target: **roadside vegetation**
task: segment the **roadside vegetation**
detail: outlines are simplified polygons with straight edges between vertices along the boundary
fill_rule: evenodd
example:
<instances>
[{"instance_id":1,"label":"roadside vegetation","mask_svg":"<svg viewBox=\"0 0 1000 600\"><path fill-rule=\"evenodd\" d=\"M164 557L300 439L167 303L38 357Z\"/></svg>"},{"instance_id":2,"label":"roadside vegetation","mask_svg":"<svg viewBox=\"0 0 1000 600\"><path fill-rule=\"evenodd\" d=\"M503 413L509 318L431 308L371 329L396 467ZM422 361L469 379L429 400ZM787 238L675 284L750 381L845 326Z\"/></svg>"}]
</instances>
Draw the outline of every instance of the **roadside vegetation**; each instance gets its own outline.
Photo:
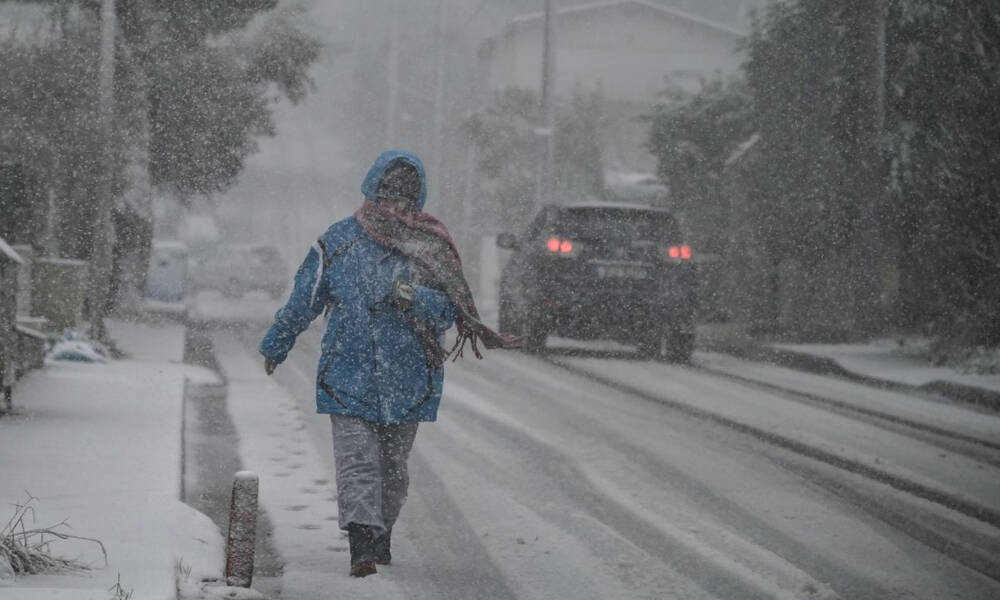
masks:
<instances>
[{"instance_id":1,"label":"roadside vegetation","mask_svg":"<svg viewBox=\"0 0 1000 600\"><path fill-rule=\"evenodd\" d=\"M480 215L487 223L498 224L510 231L521 231L533 215L537 194L536 181L537 167L543 139L535 133L536 124L541 121L541 104L538 94L529 90L510 88L499 93L481 109L467 116L463 123L464 131L476 148L477 167L483 192L491 201L479 203L484 214ZM603 176L602 149L599 137L595 133L601 126L602 99L600 93L578 90L569 101L556 105L554 198L583 197L599 198L603 192Z\"/></svg>"},{"instance_id":2,"label":"roadside vegetation","mask_svg":"<svg viewBox=\"0 0 1000 600\"><path fill-rule=\"evenodd\" d=\"M114 96L111 173L115 225L118 238L146 237L135 244L148 253L152 216L148 201L153 192L173 194L184 205L196 197L226 190L233 184L261 137L274 135L273 110L278 101L300 102L310 91L313 83L306 72L323 51L321 41L306 32L300 10L278 6L277 0L226 2L123 0L116 3L119 30L114 57ZM36 215L19 215L14 227L32 234L25 242L59 257L87 259L93 246L97 194L102 170L98 82L101 21L100 2L73 3L54 0L45 3L32 31L22 26L0 40L0 71L6 75L0 90L0 165L16 165L19 178L37 191L30 200Z\"/></svg>"},{"instance_id":3,"label":"roadside vegetation","mask_svg":"<svg viewBox=\"0 0 1000 600\"><path fill-rule=\"evenodd\" d=\"M736 81L709 80L695 93L670 93L651 112L648 146L658 159L658 170L694 226L695 244L722 254L726 276L719 293L726 300L728 317L754 334L812 341L844 341L875 336L919 335L932 340L927 352L939 362L986 356L1000 345L1000 235L1000 17L990 2L889 0L883 22L874 11L879 3L860 0L774 3L758 15L745 47L749 57Z\"/></svg>"},{"instance_id":4,"label":"roadside vegetation","mask_svg":"<svg viewBox=\"0 0 1000 600\"><path fill-rule=\"evenodd\" d=\"M65 531L70 526L65 520L53 525L41 527L36 525L36 498L27 493L26 499L15 505L13 514L0 532L0 562L7 564L14 575L37 574L45 572L72 571L88 570L90 566L75 559L64 558L56 554L53 547L54 542L69 540L81 540L98 545L107 564L107 552L102 542L96 539L70 534Z\"/></svg>"}]
</instances>

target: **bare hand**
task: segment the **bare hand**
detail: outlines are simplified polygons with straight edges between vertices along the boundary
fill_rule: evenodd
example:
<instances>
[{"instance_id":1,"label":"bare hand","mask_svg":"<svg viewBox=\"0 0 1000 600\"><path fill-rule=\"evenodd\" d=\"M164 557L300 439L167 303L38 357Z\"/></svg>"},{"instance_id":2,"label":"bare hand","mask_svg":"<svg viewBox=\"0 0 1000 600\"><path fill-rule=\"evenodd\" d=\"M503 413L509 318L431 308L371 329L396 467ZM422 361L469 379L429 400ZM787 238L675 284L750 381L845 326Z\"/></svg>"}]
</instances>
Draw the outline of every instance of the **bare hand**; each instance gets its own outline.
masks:
<instances>
[{"instance_id":1,"label":"bare hand","mask_svg":"<svg viewBox=\"0 0 1000 600\"><path fill-rule=\"evenodd\" d=\"M278 365L277 363L268 358L265 358L264 366L266 374L269 376L274 372Z\"/></svg>"}]
</instances>

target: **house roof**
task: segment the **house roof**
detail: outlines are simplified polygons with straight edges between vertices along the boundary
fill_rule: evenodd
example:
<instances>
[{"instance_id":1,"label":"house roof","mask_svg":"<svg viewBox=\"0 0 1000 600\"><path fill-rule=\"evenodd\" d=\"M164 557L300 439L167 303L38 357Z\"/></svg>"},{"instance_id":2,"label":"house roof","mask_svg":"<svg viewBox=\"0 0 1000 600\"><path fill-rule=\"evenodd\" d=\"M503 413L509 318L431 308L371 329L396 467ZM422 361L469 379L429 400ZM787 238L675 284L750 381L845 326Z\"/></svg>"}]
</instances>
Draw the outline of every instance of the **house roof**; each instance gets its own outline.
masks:
<instances>
[{"instance_id":1,"label":"house roof","mask_svg":"<svg viewBox=\"0 0 1000 600\"><path fill-rule=\"evenodd\" d=\"M721 33L734 37L746 37L745 31L695 15L646 0L602 0L589 3L554 9L553 14L559 17L568 16L612 10L617 8L628 7L651 11L657 14L688 22L717 33ZM507 26L507 33L520 28L541 24L544 20L544 12L536 12L514 17Z\"/></svg>"}]
</instances>

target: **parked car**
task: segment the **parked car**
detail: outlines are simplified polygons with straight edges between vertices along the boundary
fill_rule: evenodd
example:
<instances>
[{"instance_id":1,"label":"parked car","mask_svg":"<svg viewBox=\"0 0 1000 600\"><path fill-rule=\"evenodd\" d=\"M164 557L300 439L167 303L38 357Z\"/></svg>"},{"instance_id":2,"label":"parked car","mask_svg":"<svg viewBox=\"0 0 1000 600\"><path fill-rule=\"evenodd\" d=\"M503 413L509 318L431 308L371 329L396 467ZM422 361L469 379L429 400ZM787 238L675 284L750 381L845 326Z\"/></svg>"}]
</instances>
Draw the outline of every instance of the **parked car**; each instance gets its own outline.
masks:
<instances>
[{"instance_id":1,"label":"parked car","mask_svg":"<svg viewBox=\"0 0 1000 600\"><path fill-rule=\"evenodd\" d=\"M282 295L290 278L289 268L276 247L265 245L235 244L223 244L205 250L193 257L190 269L190 288L192 292L215 290L232 297L239 297L250 291L263 291L276 300Z\"/></svg>"},{"instance_id":2,"label":"parked car","mask_svg":"<svg viewBox=\"0 0 1000 600\"><path fill-rule=\"evenodd\" d=\"M522 235L499 234L496 244L514 252L500 274L499 327L502 332L523 335L528 351L541 351L549 334L578 339L609 339L636 345L642 356L687 362L693 350L697 286L691 247L684 243L678 224L669 211L637 204L597 202L582 204L543 207Z\"/></svg>"},{"instance_id":3,"label":"parked car","mask_svg":"<svg viewBox=\"0 0 1000 600\"><path fill-rule=\"evenodd\" d=\"M218 225L214 216L201 214L187 214L182 217L178 226L178 239L186 244L192 252L199 252L217 246L220 242L220 233Z\"/></svg>"},{"instance_id":4,"label":"parked car","mask_svg":"<svg viewBox=\"0 0 1000 600\"><path fill-rule=\"evenodd\" d=\"M153 240L146 284L146 296L152 299L167 302L182 302L185 296L185 287L187 276L188 248L185 243L174 240Z\"/></svg>"}]
</instances>

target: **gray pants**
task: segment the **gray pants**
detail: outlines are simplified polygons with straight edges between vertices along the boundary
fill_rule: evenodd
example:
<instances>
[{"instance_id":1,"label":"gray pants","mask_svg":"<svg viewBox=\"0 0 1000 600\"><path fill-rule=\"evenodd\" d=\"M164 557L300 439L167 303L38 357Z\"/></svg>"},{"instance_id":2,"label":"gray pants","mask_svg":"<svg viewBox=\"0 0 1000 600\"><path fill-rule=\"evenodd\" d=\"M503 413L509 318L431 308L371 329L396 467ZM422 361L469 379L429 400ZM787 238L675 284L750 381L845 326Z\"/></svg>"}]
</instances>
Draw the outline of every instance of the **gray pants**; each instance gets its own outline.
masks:
<instances>
[{"instance_id":1,"label":"gray pants","mask_svg":"<svg viewBox=\"0 0 1000 600\"><path fill-rule=\"evenodd\" d=\"M373 526L377 529L387 530L392 528L406 499L409 481L407 463L417 430L417 423L393 425L380 425L355 417L331 415L339 516L339 527L345 530L350 523Z\"/></svg>"}]
</instances>

